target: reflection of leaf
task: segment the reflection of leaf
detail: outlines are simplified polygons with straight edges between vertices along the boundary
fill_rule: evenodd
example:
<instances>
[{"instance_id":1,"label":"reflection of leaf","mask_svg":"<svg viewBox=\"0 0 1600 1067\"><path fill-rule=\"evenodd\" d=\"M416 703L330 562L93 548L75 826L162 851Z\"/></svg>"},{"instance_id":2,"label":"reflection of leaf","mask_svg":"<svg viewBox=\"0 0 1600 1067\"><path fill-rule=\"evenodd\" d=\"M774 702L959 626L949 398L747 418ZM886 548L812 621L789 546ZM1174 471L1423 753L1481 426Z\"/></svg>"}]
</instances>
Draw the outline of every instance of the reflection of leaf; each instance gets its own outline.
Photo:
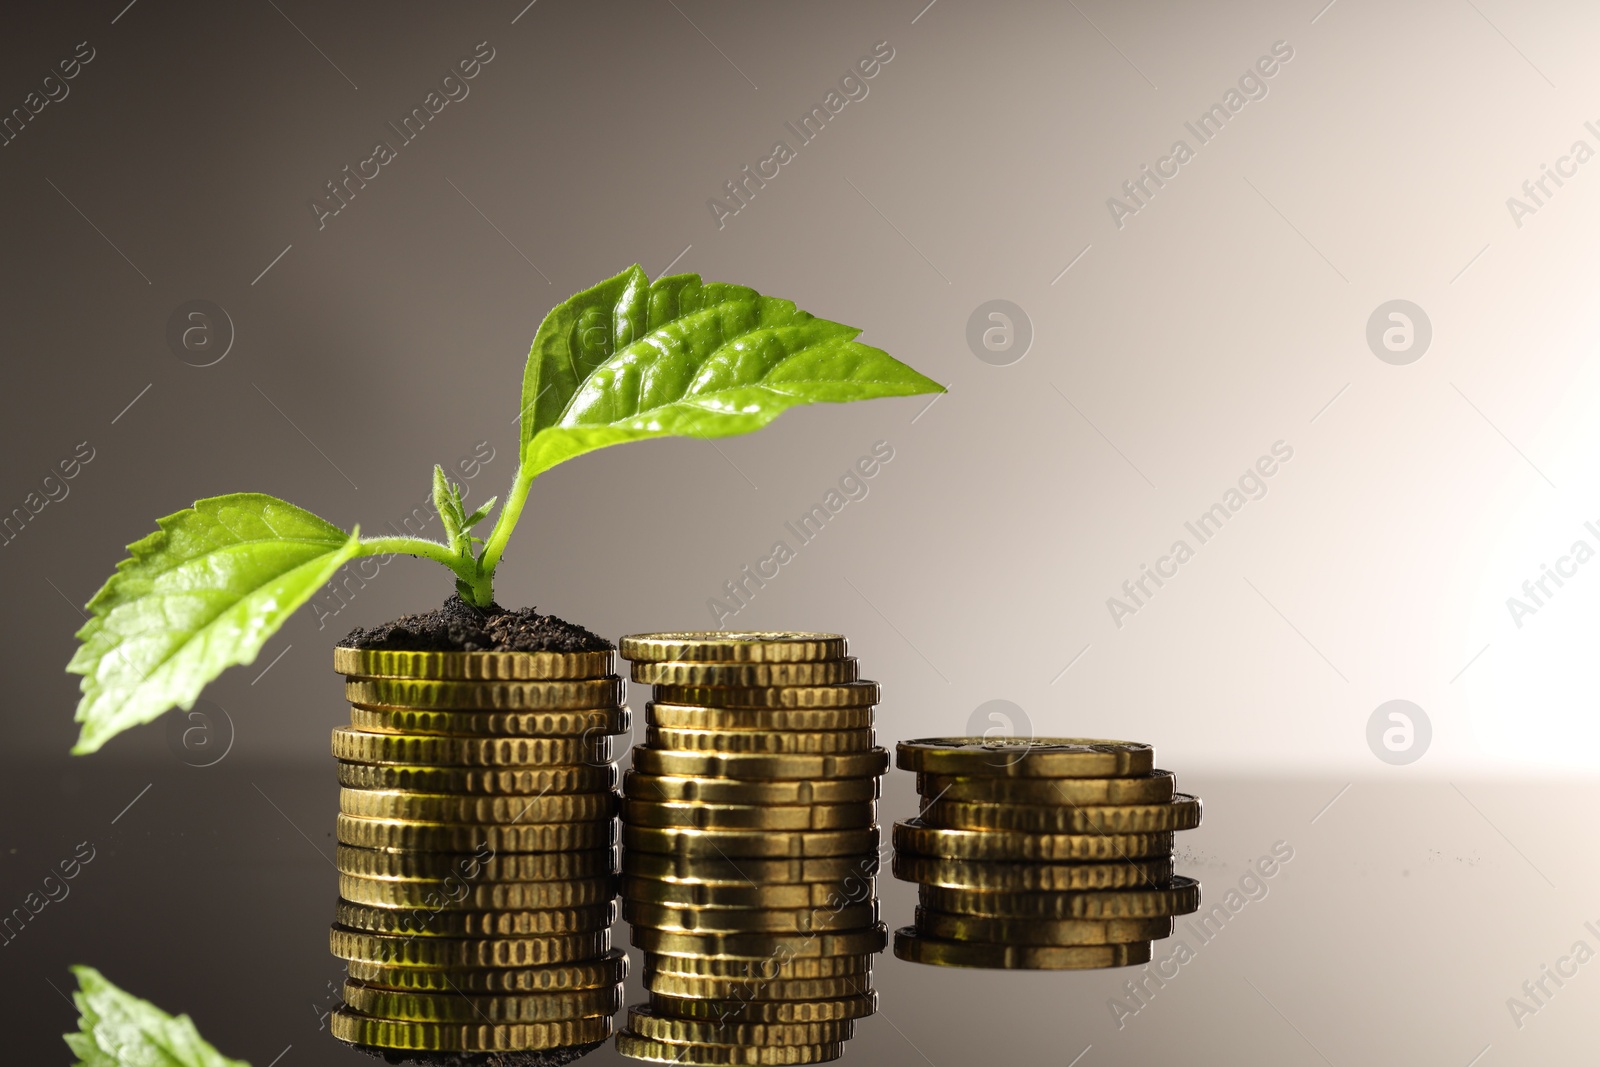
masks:
<instances>
[{"instance_id":1,"label":"reflection of leaf","mask_svg":"<svg viewBox=\"0 0 1600 1067\"><path fill-rule=\"evenodd\" d=\"M191 707L205 685L229 666L252 662L267 639L348 560L360 550L358 538L297 507L270 496L246 493L209 498L158 521L158 531L129 546L130 555L88 604L91 617L76 635L81 643L67 670L83 675L76 719L83 724L74 753L93 752L120 731L153 720L173 706Z\"/></svg>"},{"instance_id":2,"label":"reflection of leaf","mask_svg":"<svg viewBox=\"0 0 1600 1067\"><path fill-rule=\"evenodd\" d=\"M860 330L812 316L789 301L765 296L743 286L703 282L697 275L676 275L651 283L637 266L556 306L541 324L533 343L524 378L521 437L523 474L530 477L587 451L627 441L666 436L722 437L756 431L794 405L942 392L944 388L881 350L854 341Z\"/></svg>"},{"instance_id":3,"label":"reflection of leaf","mask_svg":"<svg viewBox=\"0 0 1600 1067\"><path fill-rule=\"evenodd\" d=\"M223 1056L200 1036L188 1015L171 1016L151 1004L118 988L92 967L78 966L71 968L80 986L73 999L80 1012L80 1031L62 1036L78 1059L74 1067L251 1067L247 1062Z\"/></svg>"}]
</instances>

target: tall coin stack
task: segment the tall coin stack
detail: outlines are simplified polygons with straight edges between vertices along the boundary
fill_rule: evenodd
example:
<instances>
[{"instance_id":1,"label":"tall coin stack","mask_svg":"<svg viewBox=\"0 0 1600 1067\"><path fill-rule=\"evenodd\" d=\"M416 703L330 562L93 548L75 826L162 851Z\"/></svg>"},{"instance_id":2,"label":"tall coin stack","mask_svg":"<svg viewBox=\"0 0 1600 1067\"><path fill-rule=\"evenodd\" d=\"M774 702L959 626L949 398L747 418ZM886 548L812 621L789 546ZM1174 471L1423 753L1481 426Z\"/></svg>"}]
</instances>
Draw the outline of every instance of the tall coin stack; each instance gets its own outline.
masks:
<instances>
[{"instance_id":1,"label":"tall coin stack","mask_svg":"<svg viewBox=\"0 0 1600 1067\"><path fill-rule=\"evenodd\" d=\"M921 818L895 824L893 869L896 878L920 884L914 926L897 929L893 947L897 958L933 965L1001 969L1082 969L1142 964L1152 959L1152 941L1172 935L1173 917L1198 910L1201 888L1196 880L1173 875L1173 832L1198 826L1202 813L1198 798L1175 792L1172 772L1153 769L1153 748L1143 744L1075 738L1003 738L959 737L907 741L897 745L897 766L917 773Z\"/></svg>"},{"instance_id":2,"label":"tall coin stack","mask_svg":"<svg viewBox=\"0 0 1600 1067\"><path fill-rule=\"evenodd\" d=\"M341 792L337 829L340 896L330 938L333 954L349 962L342 1007L330 1019L336 1038L393 1055L445 1053L458 1063L561 1063L608 1039L621 1000L628 959L609 942L616 909L617 781L613 736L630 728L611 652L409 652L336 648L335 669L345 675L352 724L332 734Z\"/></svg>"},{"instance_id":3,"label":"tall coin stack","mask_svg":"<svg viewBox=\"0 0 1600 1067\"><path fill-rule=\"evenodd\" d=\"M632 680L654 684L645 744L634 748L632 769L624 776L623 916L632 924L632 943L644 951L648 1004L632 1007L616 1049L633 1059L684 1064L802 1064L836 1059L853 1033L854 1020L876 1010L870 961L886 947L887 931L879 921L874 878L880 860L876 805L889 754L875 745L872 720L878 684L861 680L844 638L837 634L708 632L635 635L621 639L622 656L633 661Z\"/></svg>"}]
</instances>

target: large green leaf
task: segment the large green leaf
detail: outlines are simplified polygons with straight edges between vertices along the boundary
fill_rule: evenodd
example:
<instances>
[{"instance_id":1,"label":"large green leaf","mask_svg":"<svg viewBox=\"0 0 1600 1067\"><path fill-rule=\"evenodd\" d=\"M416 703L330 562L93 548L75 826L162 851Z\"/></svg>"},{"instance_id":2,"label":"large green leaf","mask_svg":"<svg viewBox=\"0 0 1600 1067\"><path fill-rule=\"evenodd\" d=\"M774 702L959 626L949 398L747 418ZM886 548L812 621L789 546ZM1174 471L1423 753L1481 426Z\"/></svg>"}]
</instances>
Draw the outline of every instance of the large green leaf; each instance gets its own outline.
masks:
<instances>
[{"instance_id":1,"label":"large green leaf","mask_svg":"<svg viewBox=\"0 0 1600 1067\"><path fill-rule=\"evenodd\" d=\"M173 706L189 709L206 684L231 665L250 663L281 624L361 548L357 538L302 509L264 494L234 494L197 501L193 507L158 520L158 531L129 546L131 554L87 605L92 616L76 634L81 643L67 670L83 675L76 719L83 724L74 753L92 753L118 732L154 719Z\"/></svg>"},{"instance_id":2,"label":"large green leaf","mask_svg":"<svg viewBox=\"0 0 1600 1067\"><path fill-rule=\"evenodd\" d=\"M720 437L752 432L795 405L941 392L944 388L881 350L854 341L859 329L816 318L786 300L764 296L745 286L703 282L696 274L665 277L652 284L637 265L557 306L542 323L534 340L524 377L522 419L523 477L530 477L585 452L626 441L665 436Z\"/></svg>"},{"instance_id":3,"label":"large green leaf","mask_svg":"<svg viewBox=\"0 0 1600 1067\"><path fill-rule=\"evenodd\" d=\"M187 1014L173 1017L153 1005L118 988L92 967L78 966L72 969L80 985L73 999L80 1013L80 1032L63 1035L66 1043L78 1059L74 1067L250 1067L247 1062L225 1057L201 1037Z\"/></svg>"}]
</instances>

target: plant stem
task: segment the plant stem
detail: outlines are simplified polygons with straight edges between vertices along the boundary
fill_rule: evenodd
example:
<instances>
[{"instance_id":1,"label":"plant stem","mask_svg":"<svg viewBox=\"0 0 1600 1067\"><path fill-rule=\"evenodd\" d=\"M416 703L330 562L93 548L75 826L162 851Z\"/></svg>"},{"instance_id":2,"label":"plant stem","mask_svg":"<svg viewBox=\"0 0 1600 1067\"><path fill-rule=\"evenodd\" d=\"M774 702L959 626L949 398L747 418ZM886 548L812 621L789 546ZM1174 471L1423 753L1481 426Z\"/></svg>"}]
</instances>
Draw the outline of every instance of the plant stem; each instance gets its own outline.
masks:
<instances>
[{"instance_id":1,"label":"plant stem","mask_svg":"<svg viewBox=\"0 0 1600 1067\"><path fill-rule=\"evenodd\" d=\"M434 560L449 568L459 579L458 588L463 587L465 598L478 607L486 607L493 602L492 572L482 572L474 560L456 553L447 545L422 538L392 536L363 539L359 555L366 556L389 554L402 554Z\"/></svg>"},{"instance_id":2,"label":"plant stem","mask_svg":"<svg viewBox=\"0 0 1600 1067\"><path fill-rule=\"evenodd\" d=\"M524 473L526 469L520 464L516 475L478 560L478 569L492 582L493 575L511 534L519 519L533 480L533 475Z\"/></svg>"}]
</instances>

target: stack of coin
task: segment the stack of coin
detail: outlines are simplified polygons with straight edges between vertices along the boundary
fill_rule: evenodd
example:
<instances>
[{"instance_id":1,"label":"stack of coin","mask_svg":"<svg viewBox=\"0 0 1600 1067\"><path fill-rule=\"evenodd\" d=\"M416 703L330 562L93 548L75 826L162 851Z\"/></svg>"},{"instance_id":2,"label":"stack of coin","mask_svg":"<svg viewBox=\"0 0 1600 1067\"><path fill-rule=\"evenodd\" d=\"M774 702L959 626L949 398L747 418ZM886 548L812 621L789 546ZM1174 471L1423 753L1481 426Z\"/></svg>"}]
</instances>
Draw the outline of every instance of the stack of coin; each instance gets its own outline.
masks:
<instances>
[{"instance_id":1,"label":"stack of coin","mask_svg":"<svg viewBox=\"0 0 1600 1067\"><path fill-rule=\"evenodd\" d=\"M352 724L332 734L341 790L337 829L340 894L330 948L349 964L343 1005L330 1019L335 1037L394 1056L418 1053L466 1054L466 1063L508 1053L553 1054L561 1062L606 1040L622 1002L627 956L611 946L619 858L614 737L631 726L611 651L568 653L386 651L336 648L335 669L345 675Z\"/></svg>"},{"instance_id":2,"label":"stack of coin","mask_svg":"<svg viewBox=\"0 0 1600 1067\"><path fill-rule=\"evenodd\" d=\"M957 737L907 741L897 745L897 766L917 773L921 817L895 825L893 869L896 878L920 884L915 925L895 931L896 957L933 965L1007 969L1082 969L1140 964L1151 960L1152 941L1171 935L1174 917L1198 910L1200 884L1173 874L1173 832L1198 826L1202 812L1198 798L1175 792L1172 772L1154 769L1150 745L1090 739Z\"/></svg>"},{"instance_id":3,"label":"stack of coin","mask_svg":"<svg viewBox=\"0 0 1600 1067\"><path fill-rule=\"evenodd\" d=\"M634 681L654 684L645 740L624 779L623 915L632 925L632 943L644 951L649 1004L632 1007L616 1048L629 1058L683 1064L801 1064L836 1059L853 1033L854 1021L876 1010L870 960L887 945L887 931L878 918L874 878L880 861L876 803L889 754L875 746L872 719L879 686L864 680L837 634L708 632L634 635L620 641Z\"/></svg>"}]
</instances>

